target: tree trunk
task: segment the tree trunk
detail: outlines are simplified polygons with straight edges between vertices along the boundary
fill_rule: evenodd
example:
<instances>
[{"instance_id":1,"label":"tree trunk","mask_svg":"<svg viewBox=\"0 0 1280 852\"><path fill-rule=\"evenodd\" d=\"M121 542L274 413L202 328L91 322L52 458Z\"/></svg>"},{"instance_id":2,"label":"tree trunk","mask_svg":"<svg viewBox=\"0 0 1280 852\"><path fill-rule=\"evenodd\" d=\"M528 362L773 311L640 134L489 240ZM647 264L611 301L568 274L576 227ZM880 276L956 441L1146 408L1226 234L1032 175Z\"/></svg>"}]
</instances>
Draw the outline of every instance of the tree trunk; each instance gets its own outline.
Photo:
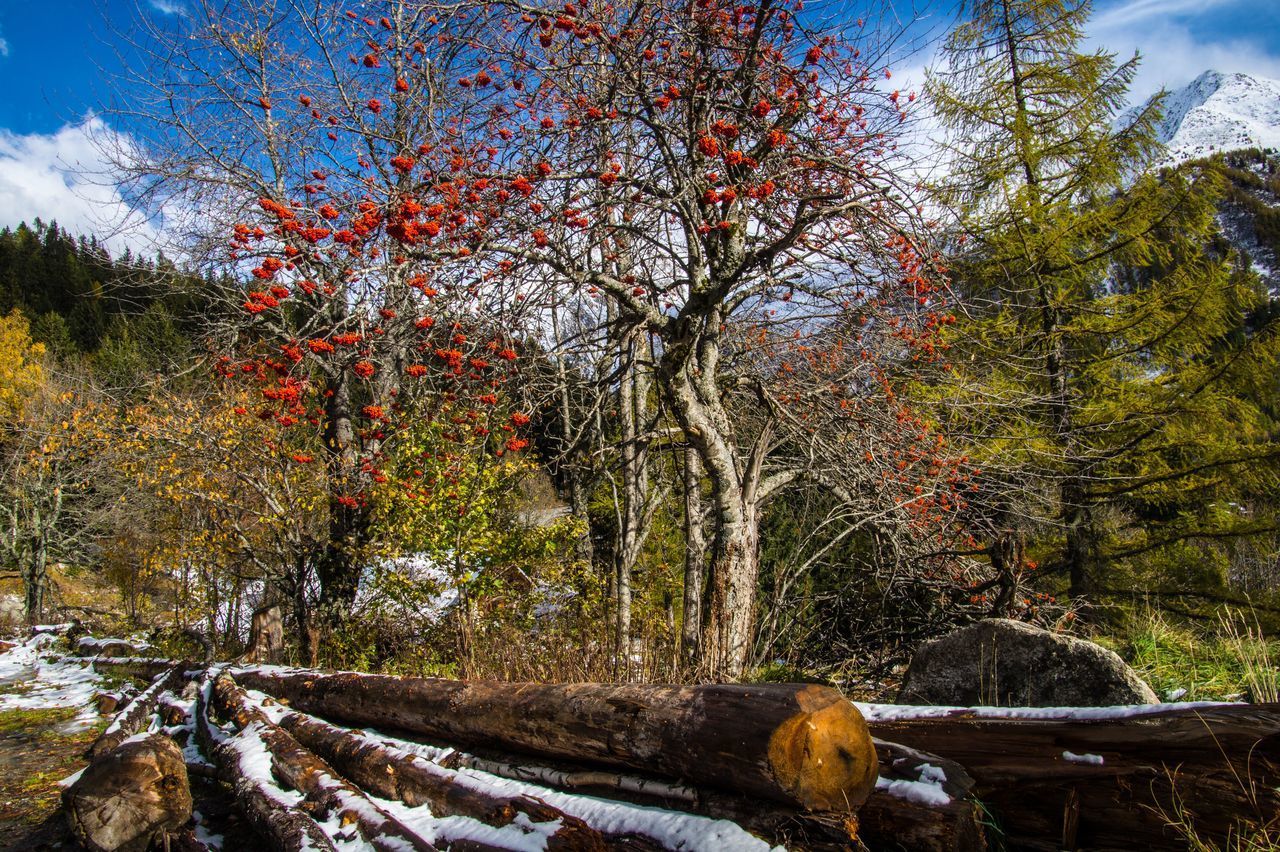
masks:
<instances>
[{"instance_id":1,"label":"tree trunk","mask_svg":"<svg viewBox=\"0 0 1280 852\"><path fill-rule=\"evenodd\" d=\"M358 495L362 488L359 471L359 456L351 408L350 391L345 374L339 374L330 381L328 389L333 394L327 397L324 442L328 459L327 484L329 493L328 536L316 565L320 586L320 608L331 629L345 618L356 598L360 576L359 554L368 532L368 509ZM353 498L358 502L354 507L344 502Z\"/></svg>"},{"instance_id":2,"label":"tree trunk","mask_svg":"<svg viewBox=\"0 0 1280 852\"><path fill-rule=\"evenodd\" d=\"M860 805L874 785L877 769L876 755L859 712L836 691L815 685L700 686L696 687L589 684L521 684L479 681L468 682L372 675L290 673L247 669L236 673L243 685L289 701L293 708L351 725L398 729L448 742L635 769L816 810L845 812Z\"/></svg>"},{"instance_id":3,"label":"tree trunk","mask_svg":"<svg viewBox=\"0 0 1280 852\"><path fill-rule=\"evenodd\" d=\"M1094 585L1097 556L1097 542L1090 511L1087 505L1084 487L1074 479L1064 484L1062 489L1063 521L1066 531L1065 560L1067 564L1069 577L1069 597L1078 607L1087 608Z\"/></svg>"},{"instance_id":4,"label":"tree trunk","mask_svg":"<svg viewBox=\"0 0 1280 852\"><path fill-rule=\"evenodd\" d=\"M209 712L207 683L197 692L196 735L203 751L216 765L221 776L232 784L232 793L249 823L267 843L267 848L275 852L302 852L306 850L320 850L336 852L336 848L312 817L280 801L274 791L272 782L261 777L261 769L251 766L249 758L229 742L227 736L213 722Z\"/></svg>"},{"instance_id":5,"label":"tree trunk","mask_svg":"<svg viewBox=\"0 0 1280 852\"><path fill-rule=\"evenodd\" d=\"M263 712L248 701L246 695L225 672L213 682L213 699L220 712L234 723L241 736L256 737L270 754L271 772L316 805L325 814L338 813L342 822L355 822L363 838L372 848L381 852L402 852L406 849L422 852L434 852L435 847L370 801L366 795L346 781L329 766L304 747L290 734L269 720Z\"/></svg>"},{"instance_id":6,"label":"tree trunk","mask_svg":"<svg viewBox=\"0 0 1280 852\"><path fill-rule=\"evenodd\" d=\"M1226 845L1243 820L1264 826L1280 812L1280 704L1161 709L1158 704L1148 712L1089 718L1060 717L1006 718L997 713L985 716L975 710L959 710L943 717L931 712L914 719L897 711L881 722L873 718L869 725L876 737L942 756L963 766L976 783L974 791L998 826L1009 848L1053 850L1083 848L1094 850L1187 849L1189 838L1172 829L1172 820L1187 818L1203 843Z\"/></svg>"},{"instance_id":7,"label":"tree trunk","mask_svg":"<svg viewBox=\"0 0 1280 852\"><path fill-rule=\"evenodd\" d=\"M683 452L684 465L683 474L685 532L686 545L684 570L683 613L681 636L682 664L687 667L693 667L699 658L702 638L702 601L704 586L706 544L702 526L701 470L698 454L690 448Z\"/></svg>"},{"instance_id":8,"label":"tree trunk","mask_svg":"<svg viewBox=\"0 0 1280 852\"><path fill-rule=\"evenodd\" d=\"M91 760L95 760L112 751L131 736L139 731L143 724L154 712L160 697L164 692L174 687L181 678L181 666L175 666L155 678L153 682L147 689L140 693L122 710L117 714L111 723L99 736L90 747L87 753Z\"/></svg>"},{"instance_id":9,"label":"tree trunk","mask_svg":"<svg viewBox=\"0 0 1280 852\"><path fill-rule=\"evenodd\" d=\"M28 625L40 624L44 618L45 603L48 589L47 560L47 546L43 535L36 535L32 540L30 556L23 564L21 572L25 590L25 612Z\"/></svg>"},{"instance_id":10,"label":"tree trunk","mask_svg":"<svg viewBox=\"0 0 1280 852\"><path fill-rule=\"evenodd\" d=\"M664 377L674 413L700 459L711 487L712 523L709 610L703 632L700 661L706 675L715 680L738 680L747 667L756 621L756 589L759 578L759 514L755 499L758 471L753 464L740 464L729 417L724 407L717 382L719 350L717 338L705 334L696 341L696 356L681 357L681 347L673 347L664 358ZM711 321L718 326L718 316Z\"/></svg>"},{"instance_id":11,"label":"tree trunk","mask_svg":"<svg viewBox=\"0 0 1280 852\"><path fill-rule=\"evenodd\" d=\"M280 607L274 604L257 608L252 614L249 645L245 658L248 662L276 664L282 662L283 646L283 626Z\"/></svg>"},{"instance_id":12,"label":"tree trunk","mask_svg":"<svg viewBox=\"0 0 1280 852\"><path fill-rule=\"evenodd\" d=\"M634 331L620 345L621 374L619 393L619 406L622 423L621 448L622 505L615 563L616 615L615 621L616 679L626 682L633 679L635 666L631 627L632 605L632 578L647 531L647 507L649 496L647 417L649 385L642 374L639 360L644 348L636 339L642 332Z\"/></svg>"}]
</instances>

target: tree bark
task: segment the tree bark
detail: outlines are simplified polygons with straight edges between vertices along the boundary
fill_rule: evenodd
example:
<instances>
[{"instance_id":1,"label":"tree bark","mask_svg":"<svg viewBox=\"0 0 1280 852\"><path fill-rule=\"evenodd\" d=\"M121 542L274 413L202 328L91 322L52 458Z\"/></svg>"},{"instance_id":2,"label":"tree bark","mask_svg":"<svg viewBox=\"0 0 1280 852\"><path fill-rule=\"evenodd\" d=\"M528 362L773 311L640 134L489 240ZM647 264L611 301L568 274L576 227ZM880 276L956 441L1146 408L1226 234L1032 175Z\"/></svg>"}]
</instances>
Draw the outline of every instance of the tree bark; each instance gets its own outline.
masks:
<instances>
[{"instance_id":1,"label":"tree bark","mask_svg":"<svg viewBox=\"0 0 1280 852\"><path fill-rule=\"evenodd\" d=\"M36 534L32 539L30 554L27 560L23 563L22 572L25 594L25 609L28 626L42 623L44 616L45 604L48 588L47 559L48 555L46 540L42 534Z\"/></svg>"},{"instance_id":2,"label":"tree bark","mask_svg":"<svg viewBox=\"0 0 1280 852\"><path fill-rule=\"evenodd\" d=\"M860 714L837 691L814 685L703 686L693 687L589 684L519 684L480 681L468 682L370 675L267 672L249 669L236 672L243 684L286 700L300 710L349 724L394 728L444 741L633 769L816 810L843 811L856 809L873 789L877 769L875 753Z\"/></svg>"},{"instance_id":3,"label":"tree bark","mask_svg":"<svg viewBox=\"0 0 1280 852\"><path fill-rule=\"evenodd\" d=\"M681 640L682 663L687 669L695 666L700 654L702 635L702 601L704 586L706 544L702 524L701 467L697 453L691 449L686 449L683 454L684 462L683 477L685 532L686 543L684 573Z\"/></svg>"},{"instance_id":4,"label":"tree bark","mask_svg":"<svg viewBox=\"0 0 1280 852\"><path fill-rule=\"evenodd\" d=\"M1201 840L1224 844L1243 819L1265 826L1280 810L1280 705L1262 704L1174 709L1110 718L1004 718L963 710L946 717L896 718L869 723L874 736L938 755L962 765L975 781L974 791L1000 827L1010 847L1032 849L1185 849L1189 839L1170 828L1172 818L1187 815Z\"/></svg>"},{"instance_id":5,"label":"tree bark","mask_svg":"<svg viewBox=\"0 0 1280 852\"><path fill-rule=\"evenodd\" d=\"M271 755L273 774L318 805L324 813L340 813L344 822L353 820L367 843L383 852L402 852L406 847L421 852L434 852L435 847L379 808L363 793L344 780L330 767L302 745L290 734L269 720L263 712L249 702L244 692L225 672L214 679L212 690L214 703L222 714L233 722L242 735L259 738Z\"/></svg>"},{"instance_id":6,"label":"tree bark","mask_svg":"<svg viewBox=\"0 0 1280 852\"><path fill-rule=\"evenodd\" d=\"M759 578L759 513L755 498L758 470L752 463L739 463L733 432L717 386L718 340L705 334L693 343L698 353L681 362L678 348L664 358L665 375L675 415L700 459L711 487L712 523L709 608L701 642L701 666L711 680L739 679L746 670L755 628L756 589Z\"/></svg>"},{"instance_id":7,"label":"tree bark","mask_svg":"<svg viewBox=\"0 0 1280 852\"><path fill-rule=\"evenodd\" d=\"M346 375L340 372L330 380L328 389L333 394L326 398L324 443L328 459L327 480L329 493L328 536L317 563L317 572L320 584L320 606L331 627L341 622L349 611L358 591L359 573L358 553L367 535L368 511L362 504L355 506L346 505L341 498L354 496L360 490L359 463L350 397L351 392Z\"/></svg>"}]
</instances>

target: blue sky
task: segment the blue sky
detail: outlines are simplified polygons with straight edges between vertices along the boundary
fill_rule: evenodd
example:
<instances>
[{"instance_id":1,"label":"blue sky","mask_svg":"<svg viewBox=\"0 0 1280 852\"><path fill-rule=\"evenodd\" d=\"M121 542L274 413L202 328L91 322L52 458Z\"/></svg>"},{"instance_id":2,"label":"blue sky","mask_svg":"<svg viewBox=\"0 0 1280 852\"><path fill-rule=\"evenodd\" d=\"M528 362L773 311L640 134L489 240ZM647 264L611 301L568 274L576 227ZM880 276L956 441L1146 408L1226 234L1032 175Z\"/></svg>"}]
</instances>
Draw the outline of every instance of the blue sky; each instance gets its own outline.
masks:
<instances>
[{"instance_id":1,"label":"blue sky","mask_svg":"<svg viewBox=\"0 0 1280 852\"><path fill-rule=\"evenodd\" d=\"M86 231L102 227L93 220L119 201L99 180L88 184L71 173L76 165L92 170L97 164L82 125L111 97L111 85L104 75L119 72L117 29L126 29L137 14L176 23L186 0L0 0L0 169L0 227L37 215ZM1241 71L1280 79L1280 4L1272 0L1107 0L1097 3L1089 34L1091 43L1127 56L1137 49L1144 55L1144 66L1132 92L1137 100L1161 88L1182 86L1205 70ZM932 21L946 20L951 0L934 0ZM906 70L927 64L927 55L904 60ZM910 0L899 0L897 12L909 18Z\"/></svg>"}]
</instances>

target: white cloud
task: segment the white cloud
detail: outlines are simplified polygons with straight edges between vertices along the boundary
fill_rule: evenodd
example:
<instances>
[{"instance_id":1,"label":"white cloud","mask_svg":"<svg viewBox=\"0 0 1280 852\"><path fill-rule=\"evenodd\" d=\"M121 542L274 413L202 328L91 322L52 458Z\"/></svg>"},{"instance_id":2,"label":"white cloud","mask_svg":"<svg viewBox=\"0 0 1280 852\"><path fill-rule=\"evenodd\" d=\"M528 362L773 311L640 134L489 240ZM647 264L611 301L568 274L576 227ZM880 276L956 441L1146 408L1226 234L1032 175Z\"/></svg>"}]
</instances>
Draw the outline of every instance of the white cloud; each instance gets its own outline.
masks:
<instances>
[{"instance_id":1,"label":"white cloud","mask_svg":"<svg viewBox=\"0 0 1280 852\"><path fill-rule=\"evenodd\" d=\"M1258 76L1280 78L1280 56L1260 40L1251 40L1248 33L1230 37L1212 33L1211 28L1197 25L1197 19L1215 9L1245 5L1241 0L1134 0L1105 7L1088 26L1088 46L1115 52L1121 60L1128 58L1135 50L1141 54L1142 63L1130 93L1131 103L1139 103L1162 88L1176 89L1189 83L1206 70L1249 73Z\"/></svg>"},{"instance_id":2,"label":"white cloud","mask_svg":"<svg viewBox=\"0 0 1280 852\"><path fill-rule=\"evenodd\" d=\"M38 217L47 222L53 220L72 233L96 235L114 251L122 251L126 246L145 253L152 253L158 233L154 225L141 219L124 200L115 184L112 168L95 143L95 139L109 138L112 132L99 118L90 117L80 124L66 126L52 134L17 135L0 129L0 226L15 226L24 220L29 222Z\"/></svg>"},{"instance_id":3,"label":"white cloud","mask_svg":"<svg viewBox=\"0 0 1280 852\"><path fill-rule=\"evenodd\" d=\"M1090 22L1090 29L1112 29L1120 27L1129 26L1155 18L1166 20L1176 16L1199 15L1215 8L1233 4L1234 0L1131 0L1107 5Z\"/></svg>"},{"instance_id":4,"label":"white cloud","mask_svg":"<svg viewBox=\"0 0 1280 852\"><path fill-rule=\"evenodd\" d=\"M181 15L186 15L187 11L183 4L174 0L149 0L150 6L155 10L163 14L170 15L176 14Z\"/></svg>"},{"instance_id":5,"label":"white cloud","mask_svg":"<svg viewBox=\"0 0 1280 852\"><path fill-rule=\"evenodd\" d=\"M8 57L10 52L10 46L6 39L2 36L0 36L0 58Z\"/></svg>"}]
</instances>

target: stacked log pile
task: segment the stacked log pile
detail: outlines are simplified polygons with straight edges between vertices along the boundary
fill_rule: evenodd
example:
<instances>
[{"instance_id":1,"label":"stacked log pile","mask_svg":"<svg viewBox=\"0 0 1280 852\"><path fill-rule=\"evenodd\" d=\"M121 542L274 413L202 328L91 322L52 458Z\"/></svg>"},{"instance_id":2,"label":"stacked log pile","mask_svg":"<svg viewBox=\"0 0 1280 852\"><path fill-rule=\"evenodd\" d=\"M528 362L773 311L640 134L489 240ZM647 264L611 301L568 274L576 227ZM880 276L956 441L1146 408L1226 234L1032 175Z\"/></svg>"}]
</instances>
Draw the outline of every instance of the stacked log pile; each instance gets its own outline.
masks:
<instances>
[{"instance_id":1,"label":"stacked log pile","mask_svg":"<svg viewBox=\"0 0 1280 852\"><path fill-rule=\"evenodd\" d=\"M1226 840L1240 817L1280 815L1280 706L1228 705L1089 714L945 712L867 707L866 718L836 691L813 685L670 686L464 682L264 667L215 668L127 658L94 661L151 682L119 715L113 738L142 728L139 719L155 714L168 731L190 728L209 763L188 767L223 778L255 828L274 849L333 848L335 836L376 849L500 849L521 832L540 832L548 849L629 849L758 848L912 850L1186 848L1186 839L1167 825L1177 809L1207 840ZM456 834L419 825L416 814L488 828ZM176 695L190 681L200 684L194 703ZM93 747L98 761L120 746L106 740Z\"/></svg>"}]
</instances>

